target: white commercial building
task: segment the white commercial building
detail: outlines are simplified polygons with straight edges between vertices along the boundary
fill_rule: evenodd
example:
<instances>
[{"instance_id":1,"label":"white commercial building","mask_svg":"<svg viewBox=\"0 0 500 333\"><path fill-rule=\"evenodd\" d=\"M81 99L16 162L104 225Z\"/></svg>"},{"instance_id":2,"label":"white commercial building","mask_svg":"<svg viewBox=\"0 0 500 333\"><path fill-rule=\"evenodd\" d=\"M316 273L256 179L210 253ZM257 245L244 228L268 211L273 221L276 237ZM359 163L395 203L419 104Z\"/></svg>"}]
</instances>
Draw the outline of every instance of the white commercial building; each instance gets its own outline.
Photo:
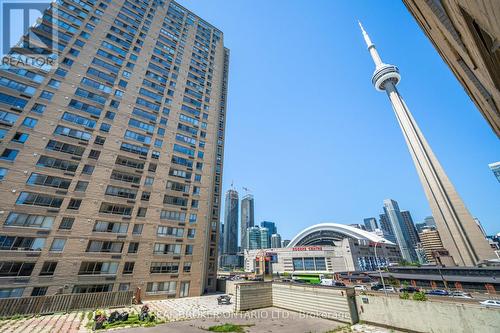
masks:
<instances>
[{"instance_id":1,"label":"white commercial building","mask_svg":"<svg viewBox=\"0 0 500 333\"><path fill-rule=\"evenodd\" d=\"M302 231L284 248L259 249L245 251L244 267L246 272L255 272L261 260L265 261L266 274L299 273L331 273L351 271L363 271L372 270L401 261L401 255L397 245L371 232L340 224L332 223L323 223L307 228Z\"/></svg>"}]
</instances>

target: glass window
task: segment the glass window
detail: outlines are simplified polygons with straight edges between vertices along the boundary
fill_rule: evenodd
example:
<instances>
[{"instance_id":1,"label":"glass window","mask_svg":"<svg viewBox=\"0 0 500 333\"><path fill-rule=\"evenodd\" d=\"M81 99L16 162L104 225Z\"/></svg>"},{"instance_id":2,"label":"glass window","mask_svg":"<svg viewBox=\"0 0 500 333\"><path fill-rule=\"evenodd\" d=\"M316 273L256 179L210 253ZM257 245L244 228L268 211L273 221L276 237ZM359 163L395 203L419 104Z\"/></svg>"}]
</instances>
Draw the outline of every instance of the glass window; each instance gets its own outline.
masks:
<instances>
[{"instance_id":1,"label":"glass window","mask_svg":"<svg viewBox=\"0 0 500 333\"><path fill-rule=\"evenodd\" d=\"M51 248L50 246L50 251L55 252L62 252L64 248L66 241L66 239L56 238L55 238L52 243Z\"/></svg>"},{"instance_id":2,"label":"glass window","mask_svg":"<svg viewBox=\"0 0 500 333\"><path fill-rule=\"evenodd\" d=\"M20 143L24 144L27 140L29 136L29 134L24 133L16 132L11 141L13 142Z\"/></svg>"},{"instance_id":3,"label":"glass window","mask_svg":"<svg viewBox=\"0 0 500 333\"><path fill-rule=\"evenodd\" d=\"M37 119L29 117L26 117L23 122L22 125L30 128L34 128L36 125L38 121Z\"/></svg>"},{"instance_id":4,"label":"glass window","mask_svg":"<svg viewBox=\"0 0 500 333\"><path fill-rule=\"evenodd\" d=\"M293 269L296 270L304 270L304 267L303 258L293 258Z\"/></svg>"},{"instance_id":5,"label":"glass window","mask_svg":"<svg viewBox=\"0 0 500 333\"><path fill-rule=\"evenodd\" d=\"M53 98L54 94L54 93L44 90L43 90L40 96L40 98L47 100L49 100L49 101Z\"/></svg>"},{"instance_id":6,"label":"glass window","mask_svg":"<svg viewBox=\"0 0 500 333\"><path fill-rule=\"evenodd\" d=\"M16 159L17 155L19 152L19 150L15 149L13 149L5 148L2 154L1 156L0 154L0 159L9 161L13 161Z\"/></svg>"},{"instance_id":7,"label":"glass window","mask_svg":"<svg viewBox=\"0 0 500 333\"><path fill-rule=\"evenodd\" d=\"M0 182L2 179L3 181L6 176L8 172L8 169L6 168L0 167Z\"/></svg>"},{"instance_id":8,"label":"glass window","mask_svg":"<svg viewBox=\"0 0 500 333\"><path fill-rule=\"evenodd\" d=\"M74 224L75 218L73 217L63 217L63 218L59 226L59 230L71 230L72 228L73 222Z\"/></svg>"},{"instance_id":9,"label":"glass window","mask_svg":"<svg viewBox=\"0 0 500 333\"><path fill-rule=\"evenodd\" d=\"M75 187L74 191L77 192L85 192L88 186L89 182L85 181L78 181Z\"/></svg>"}]
</instances>

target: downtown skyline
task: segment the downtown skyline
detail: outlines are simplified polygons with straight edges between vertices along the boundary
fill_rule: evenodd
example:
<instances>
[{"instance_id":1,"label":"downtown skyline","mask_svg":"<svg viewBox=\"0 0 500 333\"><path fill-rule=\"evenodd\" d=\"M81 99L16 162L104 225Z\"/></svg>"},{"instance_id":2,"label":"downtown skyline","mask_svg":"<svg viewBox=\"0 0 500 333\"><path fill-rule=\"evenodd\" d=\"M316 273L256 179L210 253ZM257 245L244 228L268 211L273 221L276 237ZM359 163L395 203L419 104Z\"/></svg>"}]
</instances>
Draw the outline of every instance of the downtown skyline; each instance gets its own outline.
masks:
<instances>
[{"instance_id":1,"label":"downtown skyline","mask_svg":"<svg viewBox=\"0 0 500 333\"><path fill-rule=\"evenodd\" d=\"M255 214L255 221L268 219L280 222L282 239L289 238L308 225L324 222L333 222L345 224L363 223L363 218L377 212L384 198L394 198L412 212L414 223L422 222L431 212L400 131L385 96L377 93L366 77L373 69L357 25L357 17L363 21L384 48L384 57L398 64L405 77L401 85L406 100L410 100L413 113L472 215L480 219L489 235L497 232L499 204L494 198L500 194L500 187L487 165L498 159L499 142L475 106L401 2L388 3L383 9L391 14L400 30L389 33L377 17L383 10L374 4L357 2L346 4L321 1L312 6L296 1L270 3L266 12L259 16L259 27L241 27L241 22L251 22L263 3L258 2L251 6L237 3L227 4L224 13L215 12L209 7L216 4L184 3L204 12L228 32L225 37L231 43L232 57L230 76L231 93L228 102L234 113L228 115L228 144L226 148L224 191L232 180L248 184L259 201ZM301 195L298 179L303 179L306 172L321 181L316 196ZM288 51L300 49L305 66L296 66L296 57L287 57ZM249 105L244 97L249 88L259 93L259 100ZM280 20L287 30L275 25L277 7L281 9ZM267 72L274 73L270 78L260 79ZM295 211L289 207L308 207ZM243 54L250 47L252 54Z\"/></svg>"}]
</instances>

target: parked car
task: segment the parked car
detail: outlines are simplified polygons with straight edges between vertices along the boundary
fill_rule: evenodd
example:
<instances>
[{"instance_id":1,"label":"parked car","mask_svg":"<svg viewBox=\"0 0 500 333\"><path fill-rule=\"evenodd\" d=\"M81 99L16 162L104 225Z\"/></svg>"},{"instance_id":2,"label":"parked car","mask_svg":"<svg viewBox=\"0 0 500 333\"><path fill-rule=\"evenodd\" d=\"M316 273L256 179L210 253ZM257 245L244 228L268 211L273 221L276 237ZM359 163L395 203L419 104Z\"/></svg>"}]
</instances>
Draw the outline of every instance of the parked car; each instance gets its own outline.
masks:
<instances>
[{"instance_id":1,"label":"parked car","mask_svg":"<svg viewBox=\"0 0 500 333\"><path fill-rule=\"evenodd\" d=\"M400 292L405 292L410 293L419 292L420 290L419 288L411 286L407 286L407 287L400 288L399 291Z\"/></svg>"},{"instance_id":2,"label":"parked car","mask_svg":"<svg viewBox=\"0 0 500 333\"><path fill-rule=\"evenodd\" d=\"M367 291L367 290L366 286L362 285L354 285L353 288L357 291Z\"/></svg>"},{"instance_id":3,"label":"parked car","mask_svg":"<svg viewBox=\"0 0 500 333\"><path fill-rule=\"evenodd\" d=\"M466 299L471 299L473 298L471 294L469 293L464 292L460 291L454 291L449 294L450 297Z\"/></svg>"},{"instance_id":4,"label":"parked car","mask_svg":"<svg viewBox=\"0 0 500 333\"><path fill-rule=\"evenodd\" d=\"M385 286L385 288L383 287L380 289L378 290L384 292L388 292L395 293L396 291L394 287L390 286Z\"/></svg>"},{"instance_id":5,"label":"parked car","mask_svg":"<svg viewBox=\"0 0 500 333\"><path fill-rule=\"evenodd\" d=\"M482 305L487 307L491 307L500 308L500 300L484 300L486 301L478 302Z\"/></svg>"},{"instance_id":6,"label":"parked car","mask_svg":"<svg viewBox=\"0 0 500 333\"><path fill-rule=\"evenodd\" d=\"M448 296L449 294L450 293L446 290L436 289L425 292L427 295L440 296Z\"/></svg>"},{"instance_id":7,"label":"parked car","mask_svg":"<svg viewBox=\"0 0 500 333\"><path fill-rule=\"evenodd\" d=\"M376 284L372 285L370 289L374 291L377 291L383 288L383 285L381 284Z\"/></svg>"}]
</instances>

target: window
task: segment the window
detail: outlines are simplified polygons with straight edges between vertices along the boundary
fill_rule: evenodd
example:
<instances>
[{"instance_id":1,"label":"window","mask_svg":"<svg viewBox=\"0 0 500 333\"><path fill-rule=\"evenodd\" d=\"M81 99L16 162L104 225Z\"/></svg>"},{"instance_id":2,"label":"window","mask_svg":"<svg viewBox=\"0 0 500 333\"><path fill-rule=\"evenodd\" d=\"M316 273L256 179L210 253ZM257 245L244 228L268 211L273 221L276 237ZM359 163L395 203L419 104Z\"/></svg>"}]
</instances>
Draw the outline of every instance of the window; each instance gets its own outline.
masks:
<instances>
[{"instance_id":1,"label":"window","mask_svg":"<svg viewBox=\"0 0 500 333\"><path fill-rule=\"evenodd\" d=\"M75 187L74 191L77 192L85 192L88 186L89 182L85 181L78 181Z\"/></svg>"},{"instance_id":2,"label":"window","mask_svg":"<svg viewBox=\"0 0 500 333\"><path fill-rule=\"evenodd\" d=\"M50 249L50 251L55 252L62 252L64 248L66 241L66 239L56 238L55 238L52 243Z\"/></svg>"},{"instance_id":3,"label":"window","mask_svg":"<svg viewBox=\"0 0 500 333\"><path fill-rule=\"evenodd\" d=\"M19 152L19 150L6 148L4 150L0 156L0 159L11 161L14 161L16 158Z\"/></svg>"},{"instance_id":4,"label":"window","mask_svg":"<svg viewBox=\"0 0 500 333\"><path fill-rule=\"evenodd\" d=\"M196 223L197 219L197 214L193 213L191 215L190 213L189 219L189 223Z\"/></svg>"},{"instance_id":5,"label":"window","mask_svg":"<svg viewBox=\"0 0 500 333\"><path fill-rule=\"evenodd\" d=\"M10 288L0 289L0 299L3 298L13 298L22 297L24 290L24 288L20 287L22 288Z\"/></svg>"},{"instance_id":6,"label":"window","mask_svg":"<svg viewBox=\"0 0 500 333\"><path fill-rule=\"evenodd\" d=\"M108 292L112 291L113 287L113 284L96 284L92 285L75 285L73 288L72 293L89 293L104 292Z\"/></svg>"},{"instance_id":7,"label":"window","mask_svg":"<svg viewBox=\"0 0 500 333\"><path fill-rule=\"evenodd\" d=\"M85 151L85 148L54 140L49 140L49 142L45 148L46 149L55 151L59 151L63 153L71 155L82 156L84 151Z\"/></svg>"},{"instance_id":8,"label":"window","mask_svg":"<svg viewBox=\"0 0 500 333\"><path fill-rule=\"evenodd\" d=\"M162 226L158 226L157 231L157 236L162 237L168 236L173 237L182 238L184 233L184 228L174 227Z\"/></svg>"},{"instance_id":9,"label":"window","mask_svg":"<svg viewBox=\"0 0 500 333\"><path fill-rule=\"evenodd\" d=\"M183 272L185 273L189 273L191 270L191 262L184 262L183 267Z\"/></svg>"},{"instance_id":10,"label":"window","mask_svg":"<svg viewBox=\"0 0 500 333\"><path fill-rule=\"evenodd\" d=\"M4 261L0 261L0 277L27 277L31 276L35 263L33 262L22 262Z\"/></svg>"},{"instance_id":11,"label":"window","mask_svg":"<svg viewBox=\"0 0 500 333\"><path fill-rule=\"evenodd\" d=\"M144 217L146 216L147 208L143 207L139 207L137 213L137 217Z\"/></svg>"},{"instance_id":12,"label":"window","mask_svg":"<svg viewBox=\"0 0 500 333\"><path fill-rule=\"evenodd\" d=\"M84 165L84 166L82 170L82 174L84 174L91 175L93 172L95 167L93 165L89 165L88 164Z\"/></svg>"},{"instance_id":13,"label":"window","mask_svg":"<svg viewBox=\"0 0 500 333\"><path fill-rule=\"evenodd\" d=\"M5 226L22 227L36 228L45 229L51 229L55 218L52 216L37 215L17 213L10 213L5 222L4 223Z\"/></svg>"},{"instance_id":14,"label":"window","mask_svg":"<svg viewBox=\"0 0 500 333\"><path fill-rule=\"evenodd\" d=\"M90 240L87 247L86 252L94 252L115 253L121 253L123 248L123 242L101 241L94 240Z\"/></svg>"},{"instance_id":15,"label":"window","mask_svg":"<svg viewBox=\"0 0 500 333\"><path fill-rule=\"evenodd\" d=\"M6 168L0 167L0 181L4 180L4 179L6 176L8 172L8 169Z\"/></svg>"},{"instance_id":16,"label":"window","mask_svg":"<svg viewBox=\"0 0 500 333\"><path fill-rule=\"evenodd\" d=\"M74 224L75 218L73 217L63 217L61 222L59 226L59 230L71 230L72 228L73 222Z\"/></svg>"},{"instance_id":17,"label":"window","mask_svg":"<svg viewBox=\"0 0 500 333\"><path fill-rule=\"evenodd\" d=\"M74 210L78 210L80 208L82 201L81 199L77 199L71 198L69 203L67 209Z\"/></svg>"},{"instance_id":18,"label":"window","mask_svg":"<svg viewBox=\"0 0 500 333\"><path fill-rule=\"evenodd\" d=\"M54 196L37 193L25 192L21 192L15 204L22 205L27 205L40 206L58 208L60 207L63 201L63 198Z\"/></svg>"},{"instance_id":19,"label":"window","mask_svg":"<svg viewBox=\"0 0 500 333\"><path fill-rule=\"evenodd\" d=\"M78 275L115 275L117 271L118 267L118 262L90 262L82 261L79 270Z\"/></svg>"},{"instance_id":20,"label":"window","mask_svg":"<svg viewBox=\"0 0 500 333\"><path fill-rule=\"evenodd\" d=\"M125 262L123 269L123 274L133 274L134 266L135 266L135 262Z\"/></svg>"},{"instance_id":21,"label":"window","mask_svg":"<svg viewBox=\"0 0 500 333\"><path fill-rule=\"evenodd\" d=\"M50 101L53 97L54 93L44 90L43 90L40 96L40 98Z\"/></svg>"},{"instance_id":22,"label":"window","mask_svg":"<svg viewBox=\"0 0 500 333\"><path fill-rule=\"evenodd\" d=\"M43 114L46 108L46 106L41 104L35 103L30 111L36 113Z\"/></svg>"},{"instance_id":23,"label":"window","mask_svg":"<svg viewBox=\"0 0 500 333\"><path fill-rule=\"evenodd\" d=\"M61 81L55 80L56 79L51 79L48 84L48 86L52 87L53 88L58 89L60 87Z\"/></svg>"},{"instance_id":24,"label":"window","mask_svg":"<svg viewBox=\"0 0 500 333\"><path fill-rule=\"evenodd\" d=\"M164 282L148 282L147 285L146 289L146 293L153 294L168 294L175 295L176 293L176 281L172 281L168 282Z\"/></svg>"},{"instance_id":25,"label":"window","mask_svg":"<svg viewBox=\"0 0 500 333\"><path fill-rule=\"evenodd\" d=\"M32 289L31 296L42 296L46 295L48 287L35 287Z\"/></svg>"},{"instance_id":26,"label":"window","mask_svg":"<svg viewBox=\"0 0 500 333\"><path fill-rule=\"evenodd\" d=\"M128 253L136 253L138 252L139 244L138 242L131 242L130 244L129 242Z\"/></svg>"},{"instance_id":27,"label":"window","mask_svg":"<svg viewBox=\"0 0 500 333\"><path fill-rule=\"evenodd\" d=\"M197 230L193 229L188 229L187 237L191 239L195 238L195 231Z\"/></svg>"},{"instance_id":28,"label":"window","mask_svg":"<svg viewBox=\"0 0 500 333\"><path fill-rule=\"evenodd\" d=\"M94 143L98 145L103 145L105 143L106 139L105 137L100 136L96 136Z\"/></svg>"},{"instance_id":29,"label":"window","mask_svg":"<svg viewBox=\"0 0 500 333\"><path fill-rule=\"evenodd\" d=\"M94 225L93 230L95 232L102 232L117 233L126 234L128 230L128 223L115 222L97 221L96 221Z\"/></svg>"},{"instance_id":30,"label":"window","mask_svg":"<svg viewBox=\"0 0 500 333\"><path fill-rule=\"evenodd\" d=\"M141 200L144 201L148 201L150 200L151 192L143 191L141 195Z\"/></svg>"},{"instance_id":31,"label":"window","mask_svg":"<svg viewBox=\"0 0 500 333\"><path fill-rule=\"evenodd\" d=\"M130 288L130 283L120 283L118 289L118 291L128 291Z\"/></svg>"},{"instance_id":32,"label":"window","mask_svg":"<svg viewBox=\"0 0 500 333\"><path fill-rule=\"evenodd\" d=\"M37 185L57 188L62 189L68 189L70 185L71 181L70 179L53 176L46 175L38 173L32 173L28 179L26 183L29 185Z\"/></svg>"},{"instance_id":33,"label":"window","mask_svg":"<svg viewBox=\"0 0 500 333\"><path fill-rule=\"evenodd\" d=\"M146 177L145 180L144 185L151 186L153 183L154 182L154 178L152 177Z\"/></svg>"},{"instance_id":34,"label":"window","mask_svg":"<svg viewBox=\"0 0 500 333\"><path fill-rule=\"evenodd\" d=\"M17 131L11 140L13 142L24 144L27 140L29 136L29 134L18 132Z\"/></svg>"},{"instance_id":35,"label":"window","mask_svg":"<svg viewBox=\"0 0 500 333\"><path fill-rule=\"evenodd\" d=\"M99 212L109 214L118 215L131 216L132 211L132 207L116 204L102 202Z\"/></svg>"},{"instance_id":36,"label":"window","mask_svg":"<svg viewBox=\"0 0 500 333\"><path fill-rule=\"evenodd\" d=\"M53 276L58 263L57 262L47 261L45 262L44 262L41 270L39 274L41 276Z\"/></svg>"},{"instance_id":37,"label":"window","mask_svg":"<svg viewBox=\"0 0 500 333\"><path fill-rule=\"evenodd\" d=\"M106 123L102 123L100 127L100 131L106 132L106 133L110 131L111 125Z\"/></svg>"},{"instance_id":38,"label":"window","mask_svg":"<svg viewBox=\"0 0 500 333\"><path fill-rule=\"evenodd\" d=\"M193 245L186 245L185 252L186 255L192 255L193 253Z\"/></svg>"},{"instance_id":39,"label":"window","mask_svg":"<svg viewBox=\"0 0 500 333\"><path fill-rule=\"evenodd\" d=\"M179 269L179 264L174 262L152 262L150 268L150 273L178 273Z\"/></svg>"},{"instance_id":40,"label":"window","mask_svg":"<svg viewBox=\"0 0 500 333\"><path fill-rule=\"evenodd\" d=\"M133 230L132 234L134 235L138 235L142 234L143 226L145 225L141 224L136 224L133 226Z\"/></svg>"},{"instance_id":41,"label":"window","mask_svg":"<svg viewBox=\"0 0 500 333\"><path fill-rule=\"evenodd\" d=\"M92 159L93 159L97 160L99 158L101 151L95 150L91 150L88 157Z\"/></svg>"}]
</instances>

